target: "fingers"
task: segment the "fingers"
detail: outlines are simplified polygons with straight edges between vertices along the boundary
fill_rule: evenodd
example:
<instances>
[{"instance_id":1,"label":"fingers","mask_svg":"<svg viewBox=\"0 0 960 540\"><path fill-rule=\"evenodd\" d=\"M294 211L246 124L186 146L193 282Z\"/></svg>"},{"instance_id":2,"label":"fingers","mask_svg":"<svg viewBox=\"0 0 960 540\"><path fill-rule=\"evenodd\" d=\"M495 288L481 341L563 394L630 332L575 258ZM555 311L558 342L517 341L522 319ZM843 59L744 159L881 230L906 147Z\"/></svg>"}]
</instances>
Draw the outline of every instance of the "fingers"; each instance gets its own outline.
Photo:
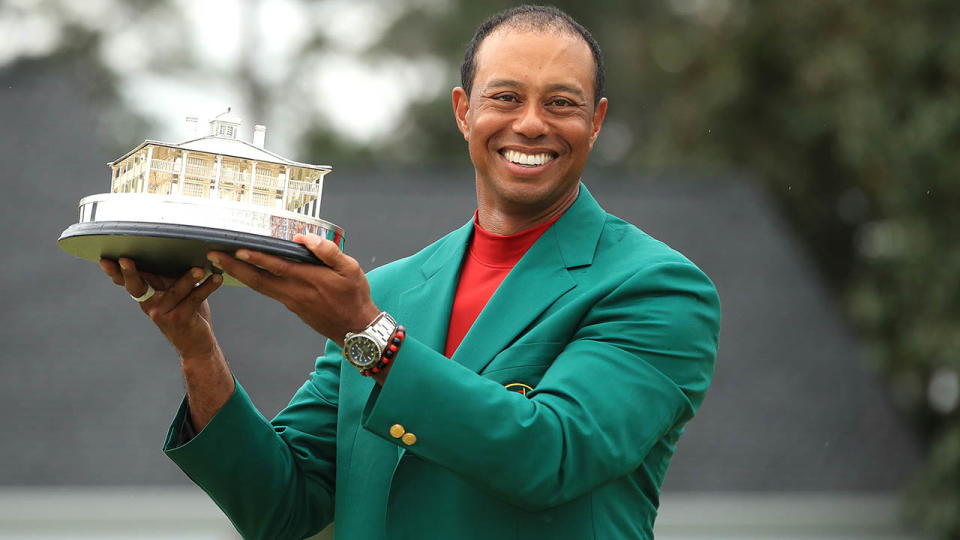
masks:
<instances>
[{"instance_id":1,"label":"fingers","mask_svg":"<svg viewBox=\"0 0 960 540\"><path fill-rule=\"evenodd\" d=\"M165 313L176 308L195 288L198 284L202 282L206 274L201 268L192 268L166 289L156 302L152 302L147 311L151 316L156 313Z\"/></svg>"},{"instance_id":2,"label":"fingers","mask_svg":"<svg viewBox=\"0 0 960 540\"><path fill-rule=\"evenodd\" d=\"M128 258L120 258L118 261L123 281L123 285L126 289L128 293L135 297L139 297L146 293L148 289L147 285L137 271L134 261Z\"/></svg>"},{"instance_id":3,"label":"fingers","mask_svg":"<svg viewBox=\"0 0 960 540\"><path fill-rule=\"evenodd\" d=\"M254 290L270 296L275 289L280 279L266 270L262 270L253 265L242 261L221 252L212 251L207 254L208 259L214 265ZM245 252L248 256L257 253L247 250L240 250Z\"/></svg>"},{"instance_id":4,"label":"fingers","mask_svg":"<svg viewBox=\"0 0 960 540\"><path fill-rule=\"evenodd\" d=\"M342 253L339 249L333 242L327 241L321 237L313 234L298 234L293 237L293 241L300 243L306 247L319 259L325 264L335 270L339 270Z\"/></svg>"},{"instance_id":5,"label":"fingers","mask_svg":"<svg viewBox=\"0 0 960 540\"><path fill-rule=\"evenodd\" d=\"M124 281L121 272L120 267L117 262L107 259L100 259L99 264L105 273L112 279L113 283L120 286L124 286Z\"/></svg>"},{"instance_id":6,"label":"fingers","mask_svg":"<svg viewBox=\"0 0 960 540\"><path fill-rule=\"evenodd\" d=\"M360 270L360 267L356 260L344 254L335 243L313 234L298 234L293 237L293 241L303 244L308 249L322 262L338 273L343 275L354 274Z\"/></svg>"},{"instance_id":7,"label":"fingers","mask_svg":"<svg viewBox=\"0 0 960 540\"><path fill-rule=\"evenodd\" d=\"M140 270L139 272L144 281L158 290L165 290L170 288L175 283L177 279L159 275Z\"/></svg>"},{"instance_id":8,"label":"fingers","mask_svg":"<svg viewBox=\"0 0 960 540\"><path fill-rule=\"evenodd\" d=\"M236 252L235 257L236 258L266 270L275 276L282 277L286 275L294 267L294 263L284 258L245 249L241 249Z\"/></svg>"},{"instance_id":9,"label":"fingers","mask_svg":"<svg viewBox=\"0 0 960 540\"><path fill-rule=\"evenodd\" d=\"M201 305L208 297L222 285L223 280L223 276L219 274L212 274L200 284L192 289L188 296L180 304L191 312L200 312Z\"/></svg>"},{"instance_id":10,"label":"fingers","mask_svg":"<svg viewBox=\"0 0 960 540\"><path fill-rule=\"evenodd\" d=\"M157 292L152 298L141 303L141 307L148 313L158 312L163 313L173 309L198 288L198 284L208 282L211 286L210 290L204 289L205 293L199 301L190 301L199 306L205 298L222 284L222 278L204 280L207 275L203 269L193 268L178 279L174 279L138 271L133 260L126 258L122 258L117 261L106 259L100 259L99 264L101 268L112 280L116 285L123 286L130 295L139 296L146 292L148 284L154 287Z\"/></svg>"}]
</instances>

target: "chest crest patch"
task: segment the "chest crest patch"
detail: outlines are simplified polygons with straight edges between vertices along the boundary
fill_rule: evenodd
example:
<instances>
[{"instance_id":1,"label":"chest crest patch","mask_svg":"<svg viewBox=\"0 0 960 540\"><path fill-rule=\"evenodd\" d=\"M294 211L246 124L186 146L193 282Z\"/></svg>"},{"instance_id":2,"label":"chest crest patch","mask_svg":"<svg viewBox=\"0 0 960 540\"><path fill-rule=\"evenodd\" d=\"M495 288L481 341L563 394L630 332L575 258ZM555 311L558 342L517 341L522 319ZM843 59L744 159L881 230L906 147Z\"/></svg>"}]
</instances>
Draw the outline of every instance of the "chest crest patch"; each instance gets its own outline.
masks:
<instances>
[{"instance_id":1,"label":"chest crest patch","mask_svg":"<svg viewBox=\"0 0 960 540\"><path fill-rule=\"evenodd\" d=\"M514 382L504 385L507 390L519 393L525 396L534 389L526 384L518 382Z\"/></svg>"}]
</instances>

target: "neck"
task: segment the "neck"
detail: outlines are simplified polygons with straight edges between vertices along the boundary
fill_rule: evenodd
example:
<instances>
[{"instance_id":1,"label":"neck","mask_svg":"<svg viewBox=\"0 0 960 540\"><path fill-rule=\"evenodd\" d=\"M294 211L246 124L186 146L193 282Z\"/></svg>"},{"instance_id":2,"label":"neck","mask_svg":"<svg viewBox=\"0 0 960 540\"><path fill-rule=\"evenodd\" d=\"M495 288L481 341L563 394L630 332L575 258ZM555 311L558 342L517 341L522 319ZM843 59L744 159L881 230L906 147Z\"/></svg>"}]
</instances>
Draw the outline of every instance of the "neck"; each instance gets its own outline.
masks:
<instances>
[{"instance_id":1,"label":"neck","mask_svg":"<svg viewBox=\"0 0 960 540\"><path fill-rule=\"evenodd\" d=\"M510 235L525 231L555 219L566 211L576 200L579 194L579 185L564 197L543 208L533 208L522 205L492 204L482 197L478 197L477 221L485 231L499 235Z\"/></svg>"}]
</instances>

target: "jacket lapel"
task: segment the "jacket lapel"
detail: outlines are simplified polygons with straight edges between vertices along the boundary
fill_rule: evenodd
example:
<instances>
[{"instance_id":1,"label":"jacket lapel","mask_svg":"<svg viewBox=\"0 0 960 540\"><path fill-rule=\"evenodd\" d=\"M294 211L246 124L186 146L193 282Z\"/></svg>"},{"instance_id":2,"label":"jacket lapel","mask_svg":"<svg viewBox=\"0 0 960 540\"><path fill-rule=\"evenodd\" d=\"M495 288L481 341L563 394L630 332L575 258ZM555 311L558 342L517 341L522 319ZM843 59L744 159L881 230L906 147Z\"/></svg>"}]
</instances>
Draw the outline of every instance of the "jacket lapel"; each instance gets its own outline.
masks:
<instances>
[{"instance_id":1,"label":"jacket lapel","mask_svg":"<svg viewBox=\"0 0 960 540\"><path fill-rule=\"evenodd\" d=\"M591 264L605 219L605 214L582 183L578 199L565 213L530 249L502 283L467 334L452 359L480 373L498 352L505 348L541 313L557 299L577 285L566 269ZM461 263L473 231L473 218L449 236L446 241L421 267L423 282L401 293L396 311L397 317L422 343L442 353L445 347L453 299L456 291ZM405 448L397 445L397 466L405 453Z\"/></svg>"},{"instance_id":2,"label":"jacket lapel","mask_svg":"<svg viewBox=\"0 0 960 540\"><path fill-rule=\"evenodd\" d=\"M452 358L479 373L487 366L494 356L511 344L536 318L561 296L577 285L566 269L591 264L606 214L581 183L578 199L553 226L544 233L522 258L504 280L474 323Z\"/></svg>"},{"instance_id":3,"label":"jacket lapel","mask_svg":"<svg viewBox=\"0 0 960 540\"><path fill-rule=\"evenodd\" d=\"M453 298L457 287L459 271L466 248L473 231L473 219L470 219L465 225L451 233L444 242L429 259L422 264L420 269L423 281L400 294L395 317L413 335L423 344L442 354L444 350L452 307ZM402 459L406 448L397 445L397 464Z\"/></svg>"},{"instance_id":4,"label":"jacket lapel","mask_svg":"<svg viewBox=\"0 0 960 540\"><path fill-rule=\"evenodd\" d=\"M473 219L449 235L446 240L427 261L422 264L420 269L424 281L400 294L399 303L395 317L403 325L421 342L431 348L442 353L445 345L454 294L456 290L461 262L473 230Z\"/></svg>"}]
</instances>

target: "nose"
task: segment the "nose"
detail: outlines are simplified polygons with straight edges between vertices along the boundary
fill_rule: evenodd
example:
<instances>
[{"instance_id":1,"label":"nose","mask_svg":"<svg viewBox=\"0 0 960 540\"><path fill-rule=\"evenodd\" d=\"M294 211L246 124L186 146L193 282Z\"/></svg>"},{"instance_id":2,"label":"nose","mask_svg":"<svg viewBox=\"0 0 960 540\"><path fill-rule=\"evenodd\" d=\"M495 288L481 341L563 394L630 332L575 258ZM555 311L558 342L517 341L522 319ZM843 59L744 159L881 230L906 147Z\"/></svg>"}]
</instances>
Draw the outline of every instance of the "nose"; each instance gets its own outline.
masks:
<instances>
[{"instance_id":1,"label":"nose","mask_svg":"<svg viewBox=\"0 0 960 540\"><path fill-rule=\"evenodd\" d=\"M536 138L547 133L548 128L543 116L544 112L541 108L539 104L531 100L521 109L519 117L513 122L513 130L517 133L523 135L528 138Z\"/></svg>"}]
</instances>

